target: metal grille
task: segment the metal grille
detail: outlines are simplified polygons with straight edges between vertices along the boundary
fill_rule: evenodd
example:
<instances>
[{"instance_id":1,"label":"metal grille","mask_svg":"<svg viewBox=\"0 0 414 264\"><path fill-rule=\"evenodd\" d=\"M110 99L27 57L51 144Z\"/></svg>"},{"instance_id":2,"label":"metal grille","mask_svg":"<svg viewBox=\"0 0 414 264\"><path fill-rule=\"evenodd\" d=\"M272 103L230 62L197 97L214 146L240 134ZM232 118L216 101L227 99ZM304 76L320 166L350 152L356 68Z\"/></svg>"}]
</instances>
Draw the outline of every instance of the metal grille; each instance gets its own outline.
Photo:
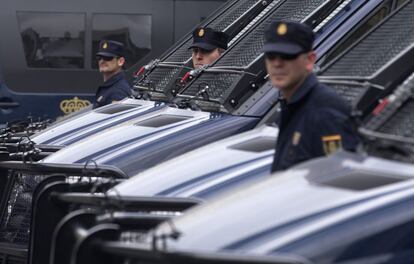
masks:
<instances>
[{"instance_id":1,"label":"metal grille","mask_svg":"<svg viewBox=\"0 0 414 264\"><path fill-rule=\"evenodd\" d=\"M254 29L241 38L240 42L235 45L218 60L215 66L246 66L255 60L261 53L263 45L263 34L265 29L276 19L283 19L293 21L302 21L324 2L323 0L296 0L294 1L287 1L275 8L271 15L269 15L265 21L256 26ZM223 103L231 92L232 85L241 78L241 74L225 73L209 73L205 72L181 94L191 96L199 94L201 90L205 89L208 97L217 101Z\"/></svg>"},{"instance_id":2,"label":"metal grille","mask_svg":"<svg viewBox=\"0 0 414 264\"><path fill-rule=\"evenodd\" d=\"M0 254L0 264L26 264L27 262L28 261L24 258L23 258L16 256L8 255L4 255Z\"/></svg>"},{"instance_id":3,"label":"metal grille","mask_svg":"<svg viewBox=\"0 0 414 264\"><path fill-rule=\"evenodd\" d=\"M29 237L29 233L31 217L32 194L37 184L41 181L42 177L30 175L20 174L16 175L10 175L10 177L14 177L14 182L7 206L5 214L1 222L0 231L0 242L7 243L12 243L18 245L27 245Z\"/></svg>"},{"instance_id":4,"label":"metal grille","mask_svg":"<svg viewBox=\"0 0 414 264\"><path fill-rule=\"evenodd\" d=\"M245 0L243 1L239 1L229 10L210 23L208 26L214 29L222 31L236 20L241 16L249 9L255 5L259 0ZM173 69L169 68L156 68L149 74L148 78L151 82L150 84L151 88L158 92L165 93L169 83L173 80L179 78L179 74L182 68L178 67ZM187 49L189 48L192 42L192 38L190 38L181 46L169 56L164 60L167 62L175 62L184 63L191 58L191 51Z\"/></svg>"},{"instance_id":5,"label":"metal grille","mask_svg":"<svg viewBox=\"0 0 414 264\"><path fill-rule=\"evenodd\" d=\"M126 231L121 233L119 241L120 240L121 242L130 243L141 243L146 242L146 241L148 238L148 232L130 231Z\"/></svg>"},{"instance_id":6,"label":"metal grille","mask_svg":"<svg viewBox=\"0 0 414 264\"><path fill-rule=\"evenodd\" d=\"M264 22L257 25L255 29L248 33L238 44L234 46L219 59L215 65L216 66L247 66L262 53L262 50L264 42L264 36L263 38L264 30L275 20L301 21L307 17L307 16L324 2L323 0L293 0L291 1L286 1L269 16Z\"/></svg>"},{"instance_id":7,"label":"metal grille","mask_svg":"<svg viewBox=\"0 0 414 264\"><path fill-rule=\"evenodd\" d=\"M402 50L414 43L414 24L412 21L414 14L414 2L411 2L400 11L394 15L382 25L373 31L365 38L355 46L342 55L340 59L321 71L323 75L338 76L369 76L373 74L378 70L386 63L397 56Z\"/></svg>"},{"instance_id":8,"label":"metal grille","mask_svg":"<svg viewBox=\"0 0 414 264\"><path fill-rule=\"evenodd\" d=\"M192 96L198 95L203 98L207 95L209 100L215 100L221 103L225 101L222 99L227 97L230 90L231 85L235 82L236 79L240 78L241 74L225 73L220 74L210 73L205 73L199 77L196 82L183 92L183 95ZM200 92L204 90L206 92Z\"/></svg>"},{"instance_id":9,"label":"metal grille","mask_svg":"<svg viewBox=\"0 0 414 264\"><path fill-rule=\"evenodd\" d=\"M166 89L167 85L174 79L177 78L177 74L179 73L181 68L176 67L178 68L156 68L152 73L151 71L150 79L152 83L151 82L151 87L155 87L155 91L162 92Z\"/></svg>"},{"instance_id":10,"label":"metal grille","mask_svg":"<svg viewBox=\"0 0 414 264\"><path fill-rule=\"evenodd\" d=\"M191 50L188 49L190 46L192 42L192 39L189 39L178 49L171 54L171 55L167 57L164 61L169 62L178 62L183 63L187 61L192 55Z\"/></svg>"},{"instance_id":11,"label":"metal grille","mask_svg":"<svg viewBox=\"0 0 414 264\"><path fill-rule=\"evenodd\" d=\"M398 88L394 90L392 94L388 96L380 103L384 106L380 112L380 114L376 114L365 123L364 127L370 130L377 130L381 128L385 129L384 124L391 122L387 125L389 126L386 130L395 130L395 126L400 124L403 125L407 125L403 122L410 120L411 111L410 103L414 99L412 99L414 92L414 73L412 73ZM401 113L396 115L396 113L401 110L399 109L403 109ZM397 135L403 136L403 134L399 134ZM408 106L408 110L406 109ZM404 131L407 129L403 129ZM409 136L407 132L407 136ZM409 115L406 117L404 116Z\"/></svg>"},{"instance_id":12,"label":"metal grille","mask_svg":"<svg viewBox=\"0 0 414 264\"><path fill-rule=\"evenodd\" d=\"M352 105L355 101L356 98L367 90L366 86L351 85L335 84L328 84L328 86L334 90L339 95L349 104L347 105Z\"/></svg>"},{"instance_id":13,"label":"metal grille","mask_svg":"<svg viewBox=\"0 0 414 264\"><path fill-rule=\"evenodd\" d=\"M38 184L47 176L45 175L29 175L21 173L9 172L9 177L15 180L9 197L7 207L5 212L5 216L1 219L0 232L0 243L8 243L21 246L27 246L29 241L32 205L32 199L33 193ZM65 178L67 183L87 182L98 184L110 180L105 178L92 176L93 177L81 176L69 176Z\"/></svg>"},{"instance_id":14,"label":"metal grille","mask_svg":"<svg viewBox=\"0 0 414 264\"><path fill-rule=\"evenodd\" d=\"M395 135L412 138L414 137L414 101L412 98L402 106L383 126L379 128L379 132Z\"/></svg>"},{"instance_id":15,"label":"metal grille","mask_svg":"<svg viewBox=\"0 0 414 264\"><path fill-rule=\"evenodd\" d=\"M215 20L211 22L208 26L216 30L222 31L231 24L244 13L256 3L259 1L257 0L246 0L244 1L238 1L234 6L224 14L219 17ZM166 57L165 61L170 62L185 62L191 57L191 53L188 49L192 42L192 39L189 39L177 50L167 58Z\"/></svg>"}]
</instances>

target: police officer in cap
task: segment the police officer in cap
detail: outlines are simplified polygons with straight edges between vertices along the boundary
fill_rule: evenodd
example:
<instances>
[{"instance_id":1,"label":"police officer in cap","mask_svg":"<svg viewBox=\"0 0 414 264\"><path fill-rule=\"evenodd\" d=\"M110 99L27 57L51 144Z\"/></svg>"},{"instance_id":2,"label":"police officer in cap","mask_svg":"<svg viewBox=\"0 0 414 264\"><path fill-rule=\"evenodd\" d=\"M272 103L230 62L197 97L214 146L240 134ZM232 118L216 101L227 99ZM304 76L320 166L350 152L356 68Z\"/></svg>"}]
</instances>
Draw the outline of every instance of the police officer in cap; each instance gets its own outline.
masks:
<instances>
[{"instance_id":1,"label":"police officer in cap","mask_svg":"<svg viewBox=\"0 0 414 264\"><path fill-rule=\"evenodd\" d=\"M123 44L119 42L110 40L102 40L99 45L99 52L96 54L99 66L99 70L103 77L104 82L98 89L95 100L94 108L100 107L125 98L131 96L131 88L127 80L123 71L123 67L125 63L125 49Z\"/></svg>"},{"instance_id":2,"label":"police officer in cap","mask_svg":"<svg viewBox=\"0 0 414 264\"><path fill-rule=\"evenodd\" d=\"M220 56L228 47L229 36L225 32L215 31L214 29L206 27L207 28L198 28L193 31L193 42L189 49L192 49L192 57L193 65L195 69L201 68L202 66L212 64L215 60L219 58Z\"/></svg>"},{"instance_id":3,"label":"police officer in cap","mask_svg":"<svg viewBox=\"0 0 414 264\"><path fill-rule=\"evenodd\" d=\"M330 154L340 149L355 150L359 140L350 118L350 109L342 99L332 90L319 82L313 72L313 68L317 57L313 50L314 34L311 28L303 24L290 22L278 21L271 24L265 32L265 39L264 50L266 66L272 85L280 91L281 99L281 113L278 121L279 131L272 171L283 170L306 160Z\"/></svg>"}]
</instances>

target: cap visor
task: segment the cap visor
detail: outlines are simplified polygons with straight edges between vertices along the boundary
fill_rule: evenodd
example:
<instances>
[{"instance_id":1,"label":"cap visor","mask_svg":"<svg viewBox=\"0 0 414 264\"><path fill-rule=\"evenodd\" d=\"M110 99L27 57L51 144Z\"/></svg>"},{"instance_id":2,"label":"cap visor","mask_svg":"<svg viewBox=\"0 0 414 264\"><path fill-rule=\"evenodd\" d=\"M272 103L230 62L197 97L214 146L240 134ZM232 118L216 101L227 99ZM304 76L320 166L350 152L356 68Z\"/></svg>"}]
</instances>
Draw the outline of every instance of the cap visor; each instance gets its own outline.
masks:
<instances>
[{"instance_id":1,"label":"cap visor","mask_svg":"<svg viewBox=\"0 0 414 264\"><path fill-rule=\"evenodd\" d=\"M294 44L286 43L268 43L263 46L263 52L273 52L281 54L294 55L301 53L304 51L302 47L298 45Z\"/></svg>"},{"instance_id":2,"label":"cap visor","mask_svg":"<svg viewBox=\"0 0 414 264\"><path fill-rule=\"evenodd\" d=\"M112 53L106 52L99 52L95 54L98 56L102 56L111 57L115 57L119 55L117 55Z\"/></svg>"},{"instance_id":3,"label":"cap visor","mask_svg":"<svg viewBox=\"0 0 414 264\"><path fill-rule=\"evenodd\" d=\"M218 47L212 44L206 43L194 43L188 48L190 49L195 48L195 47L203 49L209 51L213 50Z\"/></svg>"}]
</instances>

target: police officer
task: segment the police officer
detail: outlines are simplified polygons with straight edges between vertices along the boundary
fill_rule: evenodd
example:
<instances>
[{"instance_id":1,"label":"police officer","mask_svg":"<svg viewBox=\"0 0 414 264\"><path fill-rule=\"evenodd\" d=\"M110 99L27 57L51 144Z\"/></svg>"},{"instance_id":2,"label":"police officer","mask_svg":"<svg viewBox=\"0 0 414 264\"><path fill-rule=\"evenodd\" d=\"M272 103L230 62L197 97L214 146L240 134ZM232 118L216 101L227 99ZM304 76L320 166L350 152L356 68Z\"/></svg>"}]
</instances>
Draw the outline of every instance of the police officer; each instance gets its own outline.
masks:
<instances>
[{"instance_id":1,"label":"police officer","mask_svg":"<svg viewBox=\"0 0 414 264\"><path fill-rule=\"evenodd\" d=\"M303 24L290 22L278 21L271 24L265 32L265 40L264 49L266 68L273 86L279 90L282 98L281 103L281 113L278 121L279 131L272 171L284 170L300 162L332 153L340 149L355 150L358 139L350 118L350 109L342 99L332 90L319 82L313 72L316 55L313 49L314 34L311 28Z\"/></svg>"},{"instance_id":2,"label":"police officer","mask_svg":"<svg viewBox=\"0 0 414 264\"><path fill-rule=\"evenodd\" d=\"M207 28L198 28L193 31L193 42L190 48L192 51L192 57L193 65L195 69L201 68L202 66L212 64L215 60L219 58L222 53L227 50L228 46L229 37L226 33L214 30L214 29L206 27Z\"/></svg>"},{"instance_id":3,"label":"police officer","mask_svg":"<svg viewBox=\"0 0 414 264\"><path fill-rule=\"evenodd\" d=\"M95 99L94 108L100 107L125 98L131 96L131 88L127 80L123 71L123 67L125 63L124 53L126 52L123 44L119 42L110 40L102 40L99 45L99 52L96 54L99 66L99 70L103 77L104 83L98 88Z\"/></svg>"}]
</instances>

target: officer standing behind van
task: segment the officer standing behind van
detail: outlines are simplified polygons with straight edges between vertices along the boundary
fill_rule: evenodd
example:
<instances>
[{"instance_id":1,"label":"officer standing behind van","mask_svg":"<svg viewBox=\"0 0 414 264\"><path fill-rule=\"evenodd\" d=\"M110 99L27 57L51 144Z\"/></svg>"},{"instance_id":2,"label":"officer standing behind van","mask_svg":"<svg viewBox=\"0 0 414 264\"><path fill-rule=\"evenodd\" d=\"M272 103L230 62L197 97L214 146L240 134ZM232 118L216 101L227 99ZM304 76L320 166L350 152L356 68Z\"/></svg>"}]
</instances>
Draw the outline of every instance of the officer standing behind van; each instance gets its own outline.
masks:
<instances>
[{"instance_id":1,"label":"officer standing behind van","mask_svg":"<svg viewBox=\"0 0 414 264\"><path fill-rule=\"evenodd\" d=\"M276 149L272 171L284 170L303 161L330 154L340 149L355 150L359 140L350 119L350 109L342 99L332 90L319 82L313 72L313 67L316 60L316 55L313 49L314 34L311 28L303 24L279 21L271 24L265 33L265 41L264 48L266 67L273 86L279 89L282 97L281 104L281 113L279 123L279 134L276 145Z\"/></svg>"},{"instance_id":2,"label":"officer standing behind van","mask_svg":"<svg viewBox=\"0 0 414 264\"><path fill-rule=\"evenodd\" d=\"M131 88L126 78L123 68L125 61L125 49L123 44L119 42L110 40L102 40L99 45L99 52L96 54L100 72L103 76L104 83L98 88L95 99L94 108L100 107L125 98L131 96Z\"/></svg>"},{"instance_id":3,"label":"officer standing behind van","mask_svg":"<svg viewBox=\"0 0 414 264\"><path fill-rule=\"evenodd\" d=\"M193 42L189 49L192 49L192 57L193 65L195 69L201 68L203 66L211 64L221 56L221 55L228 47L229 36L225 33L206 27L208 28L198 28L193 31Z\"/></svg>"}]
</instances>

